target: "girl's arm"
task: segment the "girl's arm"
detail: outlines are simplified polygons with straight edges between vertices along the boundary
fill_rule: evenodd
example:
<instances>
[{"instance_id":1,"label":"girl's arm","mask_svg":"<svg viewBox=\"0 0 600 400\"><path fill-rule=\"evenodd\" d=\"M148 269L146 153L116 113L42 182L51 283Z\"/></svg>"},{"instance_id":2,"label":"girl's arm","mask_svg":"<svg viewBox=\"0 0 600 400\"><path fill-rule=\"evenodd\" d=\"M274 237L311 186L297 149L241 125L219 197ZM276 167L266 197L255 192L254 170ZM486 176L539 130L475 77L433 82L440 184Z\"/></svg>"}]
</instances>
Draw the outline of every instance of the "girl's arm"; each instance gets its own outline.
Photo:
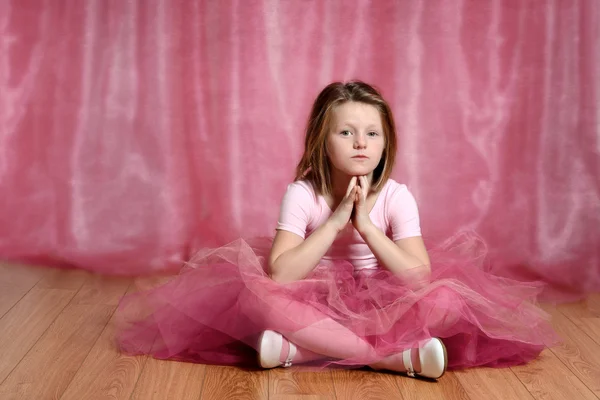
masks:
<instances>
[{"instance_id":1,"label":"girl's arm","mask_svg":"<svg viewBox=\"0 0 600 400\"><path fill-rule=\"evenodd\" d=\"M366 196L362 193L368 193L368 182L365 177L361 177L359 181L360 186L355 200L356 210L353 222L357 230L381 264L412 287L420 287L428 283L430 278L430 260L421 236L413 236L393 241L389 238L377 226L373 224L366 209ZM412 194L403 201L395 201L394 209L409 210L409 219L401 218L413 222L418 219L418 212Z\"/></svg>"},{"instance_id":2,"label":"girl's arm","mask_svg":"<svg viewBox=\"0 0 600 400\"><path fill-rule=\"evenodd\" d=\"M394 241L389 238L376 226L371 224L364 231L360 233L363 238L375 256L383 266L399 277L420 285L429 281L430 275L430 261L422 237L411 237Z\"/></svg>"},{"instance_id":3,"label":"girl's arm","mask_svg":"<svg viewBox=\"0 0 600 400\"><path fill-rule=\"evenodd\" d=\"M278 230L274 239L269 258L269 265L271 278L280 283L286 283L304 279L316 266L332 245L338 233L349 223L354 205L354 200L359 189L355 184L357 178L352 178L347 189L346 195L328 220L320 226L305 239L294 233L283 230Z\"/></svg>"},{"instance_id":4,"label":"girl's arm","mask_svg":"<svg viewBox=\"0 0 600 400\"><path fill-rule=\"evenodd\" d=\"M328 221L315 230L306 240L291 232L280 230L276 233L269 258L270 274L273 280L280 283L287 283L303 279L315 268L321 259L329 249L337 236L338 231L336 227Z\"/></svg>"}]
</instances>

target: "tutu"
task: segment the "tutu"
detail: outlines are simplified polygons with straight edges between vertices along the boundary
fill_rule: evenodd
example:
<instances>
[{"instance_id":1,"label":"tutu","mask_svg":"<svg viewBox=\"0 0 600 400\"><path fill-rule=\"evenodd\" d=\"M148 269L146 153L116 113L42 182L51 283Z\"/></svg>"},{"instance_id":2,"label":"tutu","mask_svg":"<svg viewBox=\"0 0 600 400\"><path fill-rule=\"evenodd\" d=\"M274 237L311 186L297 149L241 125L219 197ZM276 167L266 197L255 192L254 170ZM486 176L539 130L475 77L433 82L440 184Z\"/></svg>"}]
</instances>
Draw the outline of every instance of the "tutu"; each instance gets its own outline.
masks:
<instances>
[{"instance_id":1,"label":"tutu","mask_svg":"<svg viewBox=\"0 0 600 400\"><path fill-rule=\"evenodd\" d=\"M200 363L258 367L256 350L259 334L268 329L279 332L292 340L301 332L314 332L332 325L341 327L332 340L341 342L350 339L367 342L370 352L347 353L345 358L325 358L310 365L320 367L330 366L351 367L368 365L386 356L415 346L428 337L441 337L447 348L450 369L480 366L502 367L525 363L535 358L544 347L556 344L559 340L549 324L549 315L536 306L536 297L542 288L541 284L520 282L498 277L488 272L485 263L485 246L474 234L463 234L430 251L432 273L430 283L419 288L409 287L385 269L356 272L349 262L337 261L320 264L306 279L282 285L271 280L266 272L266 261L271 241L266 238L247 241L241 239L220 248L201 251L193 257L176 277L158 287L123 297L117 312L117 341L122 351L129 354L149 354L155 357Z\"/></svg>"}]
</instances>

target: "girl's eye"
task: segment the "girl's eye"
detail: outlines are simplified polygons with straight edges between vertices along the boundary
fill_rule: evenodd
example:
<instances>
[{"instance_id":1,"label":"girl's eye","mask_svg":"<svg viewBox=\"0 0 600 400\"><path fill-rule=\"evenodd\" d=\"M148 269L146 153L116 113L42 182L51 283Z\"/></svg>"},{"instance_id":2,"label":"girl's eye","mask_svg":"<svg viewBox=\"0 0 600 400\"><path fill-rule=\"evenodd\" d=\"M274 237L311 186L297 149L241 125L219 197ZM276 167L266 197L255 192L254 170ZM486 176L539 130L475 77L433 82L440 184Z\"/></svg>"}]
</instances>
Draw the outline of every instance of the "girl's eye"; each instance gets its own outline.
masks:
<instances>
[{"instance_id":1,"label":"girl's eye","mask_svg":"<svg viewBox=\"0 0 600 400\"><path fill-rule=\"evenodd\" d=\"M373 132L369 132L368 135L371 136L377 136L378 134L377 132L371 131Z\"/></svg>"},{"instance_id":2,"label":"girl's eye","mask_svg":"<svg viewBox=\"0 0 600 400\"><path fill-rule=\"evenodd\" d=\"M352 133L350 131L346 130L342 131L340 134L343 136L348 136Z\"/></svg>"}]
</instances>

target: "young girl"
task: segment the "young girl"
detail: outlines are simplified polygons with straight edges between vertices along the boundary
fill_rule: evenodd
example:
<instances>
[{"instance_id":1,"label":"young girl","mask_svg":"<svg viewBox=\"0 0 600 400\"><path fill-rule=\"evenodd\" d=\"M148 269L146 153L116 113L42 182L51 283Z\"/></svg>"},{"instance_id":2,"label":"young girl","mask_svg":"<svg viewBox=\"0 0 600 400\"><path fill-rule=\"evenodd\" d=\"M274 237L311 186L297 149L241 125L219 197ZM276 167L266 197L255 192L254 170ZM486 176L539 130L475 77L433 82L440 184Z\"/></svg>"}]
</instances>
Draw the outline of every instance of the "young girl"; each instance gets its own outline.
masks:
<instances>
[{"instance_id":1,"label":"young girl","mask_svg":"<svg viewBox=\"0 0 600 400\"><path fill-rule=\"evenodd\" d=\"M256 365L266 368L296 364L318 366L371 367L437 379L450 367L507 366L526 362L536 357L545 346L555 343L557 338L547 322L547 315L533 304L539 287L496 277L482 270L480 254L472 250L480 243L471 235L465 235L428 254L422 239L417 204L407 187L390 179L396 153L396 134L392 111L376 89L362 82L331 83L316 98L307 127L304 154L298 166L296 180L288 186L282 202L276 234L269 249L263 238L248 242L240 240L226 246L198 253L174 280L155 289L125 297L119 307L119 345L124 352L195 362L236 365Z\"/></svg>"}]
</instances>

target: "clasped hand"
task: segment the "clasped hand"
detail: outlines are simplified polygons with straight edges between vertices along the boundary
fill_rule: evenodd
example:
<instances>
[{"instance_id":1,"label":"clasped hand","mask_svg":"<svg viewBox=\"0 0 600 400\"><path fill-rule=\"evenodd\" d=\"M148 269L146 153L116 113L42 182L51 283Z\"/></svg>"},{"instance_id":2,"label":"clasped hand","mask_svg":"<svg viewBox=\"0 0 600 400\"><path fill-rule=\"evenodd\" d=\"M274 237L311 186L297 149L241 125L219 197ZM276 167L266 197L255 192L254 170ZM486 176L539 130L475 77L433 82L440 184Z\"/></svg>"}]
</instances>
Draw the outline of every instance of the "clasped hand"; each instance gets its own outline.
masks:
<instances>
[{"instance_id":1,"label":"clasped hand","mask_svg":"<svg viewBox=\"0 0 600 400\"><path fill-rule=\"evenodd\" d=\"M345 196L332 215L330 219L335 225L336 229L339 231L343 230L350 221L357 231L362 234L372 225L366 205L366 199L369 192L369 183L366 176L358 176L351 179Z\"/></svg>"}]
</instances>

